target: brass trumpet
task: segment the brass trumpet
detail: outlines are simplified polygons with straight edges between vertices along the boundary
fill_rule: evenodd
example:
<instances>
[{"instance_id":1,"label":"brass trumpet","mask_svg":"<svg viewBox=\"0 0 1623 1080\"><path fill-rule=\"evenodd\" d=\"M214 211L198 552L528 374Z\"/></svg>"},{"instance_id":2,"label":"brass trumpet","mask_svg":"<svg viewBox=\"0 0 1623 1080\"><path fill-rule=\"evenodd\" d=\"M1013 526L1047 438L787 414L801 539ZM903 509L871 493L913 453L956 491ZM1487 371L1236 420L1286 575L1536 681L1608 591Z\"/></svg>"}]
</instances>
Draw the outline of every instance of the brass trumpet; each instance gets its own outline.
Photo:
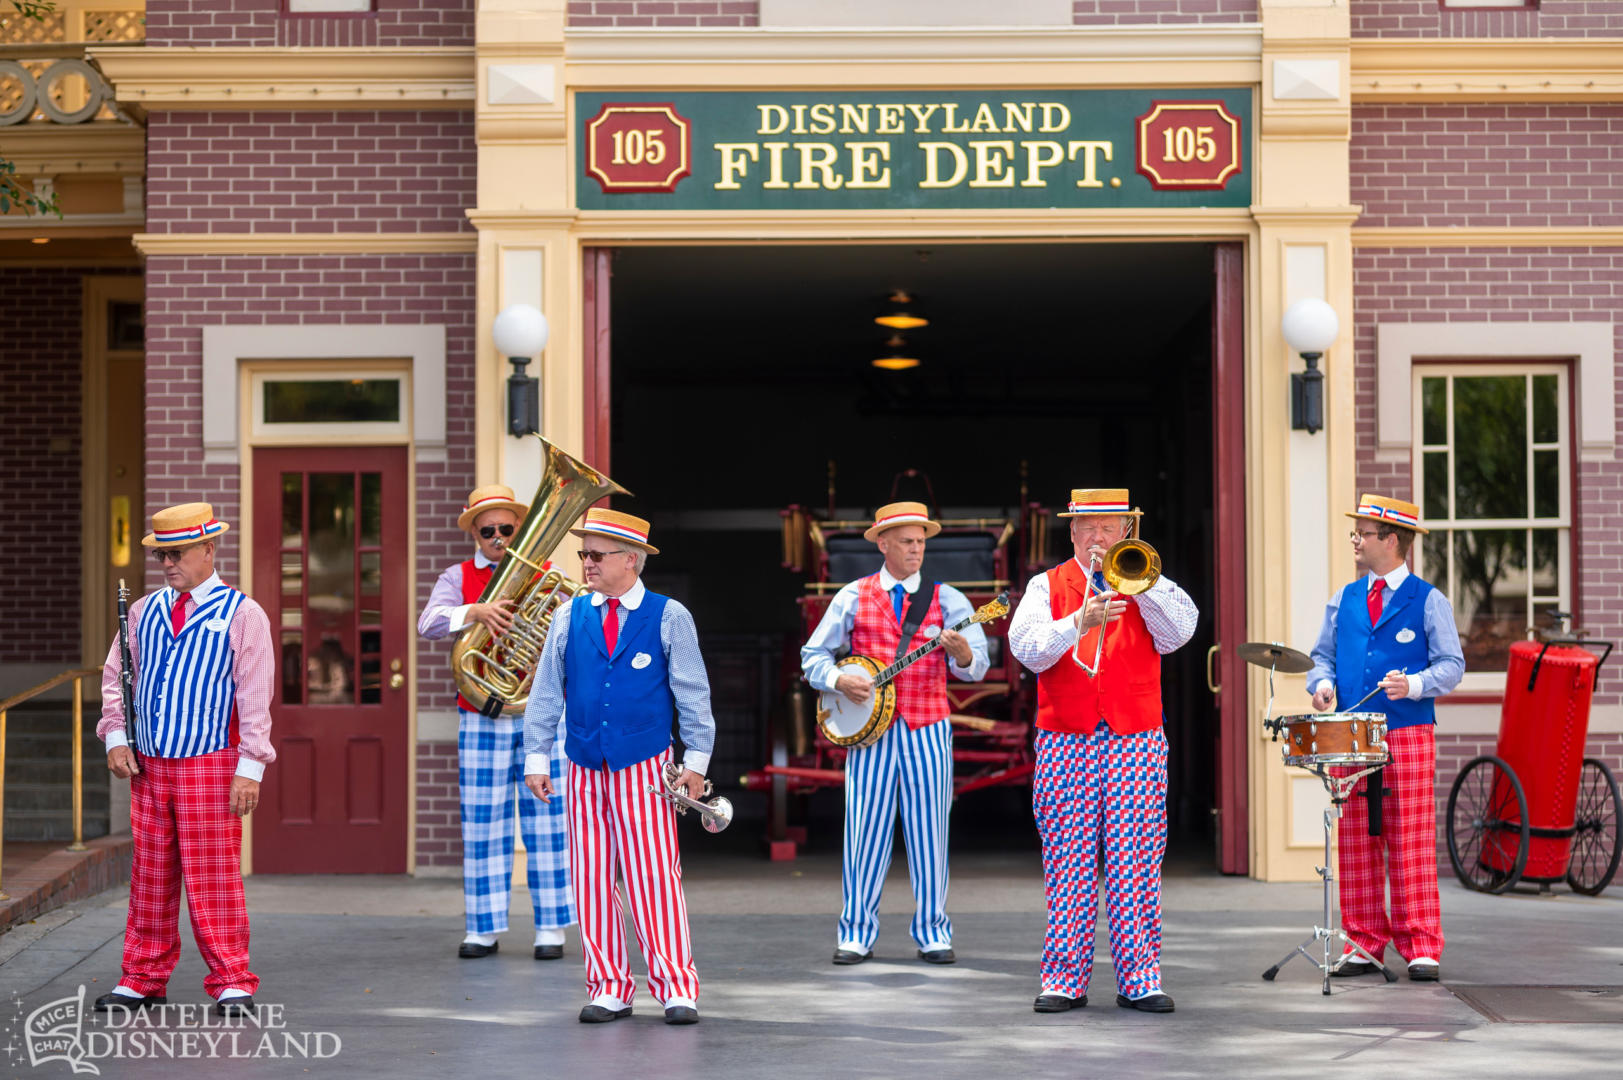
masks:
<instances>
[{"instance_id":1,"label":"brass trumpet","mask_svg":"<svg viewBox=\"0 0 1623 1080\"><path fill-rule=\"evenodd\" d=\"M1150 589L1161 576L1161 559L1152 545L1134 537L1128 537L1112 545L1107 551L1102 561L1096 557L1090 560L1088 579L1084 589L1083 604L1084 610L1092 594L1093 574L1100 567L1108 589L1119 595L1138 595ZM1109 622L1109 611L1099 629L1094 659L1091 666L1083 660L1080 654L1083 633L1079 632L1072 654L1073 661L1091 677L1097 677L1102 658L1103 641Z\"/></svg>"},{"instance_id":2,"label":"brass trumpet","mask_svg":"<svg viewBox=\"0 0 1623 1080\"><path fill-rule=\"evenodd\" d=\"M702 826L712 834L721 832L731 823L734 813L730 800L723 796L711 797L714 785L709 779L705 780L703 795L707 801L694 800L679 789L678 784L682 769L676 762L667 761L663 767L662 774L666 790L661 790L650 784L646 785L646 790L671 802L679 815L685 815L690 808L700 813Z\"/></svg>"}]
</instances>

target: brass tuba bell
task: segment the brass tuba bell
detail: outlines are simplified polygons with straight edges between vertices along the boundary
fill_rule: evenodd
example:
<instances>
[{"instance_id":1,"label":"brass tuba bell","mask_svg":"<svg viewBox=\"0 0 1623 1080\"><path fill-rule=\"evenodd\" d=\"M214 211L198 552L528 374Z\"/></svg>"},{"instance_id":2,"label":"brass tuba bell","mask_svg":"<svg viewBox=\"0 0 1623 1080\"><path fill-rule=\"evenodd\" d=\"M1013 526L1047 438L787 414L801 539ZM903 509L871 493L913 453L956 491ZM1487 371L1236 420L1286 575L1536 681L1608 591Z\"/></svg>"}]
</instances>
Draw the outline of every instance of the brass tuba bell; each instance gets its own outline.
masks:
<instances>
[{"instance_id":1,"label":"brass tuba bell","mask_svg":"<svg viewBox=\"0 0 1623 1080\"><path fill-rule=\"evenodd\" d=\"M459 693L468 701L481 703L480 713L491 717L523 711L555 609L584 587L556 569L544 569L545 562L570 529L592 504L609 494L630 494L626 489L536 434L543 451L544 473L521 527L508 545L499 565L479 597L479 603L514 601L512 630L496 638L484 625L475 622L461 633L452 652L452 667Z\"/></svg>"}]
</instances>

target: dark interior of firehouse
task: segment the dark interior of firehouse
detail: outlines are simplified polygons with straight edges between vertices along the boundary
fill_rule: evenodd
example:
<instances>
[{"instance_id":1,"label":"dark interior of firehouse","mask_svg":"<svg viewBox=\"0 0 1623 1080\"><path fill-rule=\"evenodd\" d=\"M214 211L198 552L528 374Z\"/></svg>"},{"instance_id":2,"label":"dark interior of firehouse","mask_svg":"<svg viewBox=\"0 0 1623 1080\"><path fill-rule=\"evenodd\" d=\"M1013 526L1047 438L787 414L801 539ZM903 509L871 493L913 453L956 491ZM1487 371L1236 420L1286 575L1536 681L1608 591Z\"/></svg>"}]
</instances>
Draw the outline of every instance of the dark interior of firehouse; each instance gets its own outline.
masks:
<instances>
[{"instance_id":1,"label":"dark interior of firehouse","mask_svg":"<svg viewBox=\"0 0 1623 1080\"><path fill-rule=\"evenodd\" d=\"M1195 638L1163 662L1163 695L1170 752L1168 807L1172 856L1211 866L1218 712L1206 682L1205 656L1214 639L1212 348L1213 249L1200 243L1076 243L622 247L610 261L610 474L636 494L613 505L651 519L661 555L649 562L646 581L692 609L705 649L719 733L710 775L738 807L730 844L789 838L808 851L838 852L842 809L839 754L819 738L797 653L837 585L878 570L882 557L860 534L880 504L922 500L946 528L928 547L923 577L960 583L973 604L990 599L1006 580L1015 605L1028 578L1071 556L1065 520L1056 517L1073 487L1126 487L1144 513L1139 532L1202 611ZM986 686L954 697L954 849L1036 849L1028 773L1037 685L1006 652L1006 618L986 625L993 662Z\"/></svg>"}]
</instances>

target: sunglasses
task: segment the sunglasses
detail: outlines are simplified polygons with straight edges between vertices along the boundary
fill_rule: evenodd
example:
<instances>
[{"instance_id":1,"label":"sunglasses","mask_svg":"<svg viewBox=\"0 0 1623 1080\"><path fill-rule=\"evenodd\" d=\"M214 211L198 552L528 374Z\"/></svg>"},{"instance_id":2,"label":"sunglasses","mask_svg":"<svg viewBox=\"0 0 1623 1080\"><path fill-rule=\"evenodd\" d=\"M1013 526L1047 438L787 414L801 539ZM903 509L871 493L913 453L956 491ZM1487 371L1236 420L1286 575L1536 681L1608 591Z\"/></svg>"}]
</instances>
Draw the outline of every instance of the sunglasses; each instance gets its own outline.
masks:
<instances>
[{"instance_id":1,"label":"sunglasses","mask_svg":"<svg viewBox=\"0 0 1623 1080\"><path fill-rule=\"evenodd\" d=\"M597 551L581 550L577 553L582 562L590 561L596 563L600 563L605 556L613 554L627 553L627 549L615 549L606 551Z\"/></svg>"},{"instance_id":2,"label":"sunglasses","mask_svg":"<svg viewBox=\"0 0 1623 1080\"><path fill-rule=\"evenodd\" d=\"M193 544L178 548L160 549L152 551L153 561L161 565L173 562L178 564L186 554L200 545Z\"/></svg>"},{"instance_id":3,"label":"sunglasses","mask_svg":"<svg viewBox=\"0 0 1623 1080\"><path fill-rule=\"evenodd\" d=\"M504 538L512 536L515 531L515 526L511 524L503 524L498 526L484 526L479 528L479 533L482 538L487 539L491 539L499 532Z\"/></svg>"}]
</instances>

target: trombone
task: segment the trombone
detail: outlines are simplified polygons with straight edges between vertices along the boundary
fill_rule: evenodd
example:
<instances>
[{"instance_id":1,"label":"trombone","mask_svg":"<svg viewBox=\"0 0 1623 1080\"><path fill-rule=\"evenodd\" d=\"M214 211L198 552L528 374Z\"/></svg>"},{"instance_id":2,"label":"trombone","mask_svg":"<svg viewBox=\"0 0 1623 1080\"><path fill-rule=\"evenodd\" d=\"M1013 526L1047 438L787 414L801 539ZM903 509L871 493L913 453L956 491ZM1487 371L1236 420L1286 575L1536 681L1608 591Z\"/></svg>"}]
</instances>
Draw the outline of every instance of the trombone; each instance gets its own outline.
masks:
<instances>
[{"instance_id":1,"label":"trombone","mask_svg":"<svg viewBox=\"0 0 1623 1080\"><path fill-rule=\"evenodd\" d=\"M1161 559L1153 546L1135 537L1129 537L1112 544L1101 561L1097 556L1091 559L1082 603L1084 610L1093 593L1093 574L1102 567L1102 575L1109 590L1119 595L1135 596L1149 590L1161 576ZM1101 663L1103 643L1110 617L1107 609L1105 617L1099 628L1094 658L1091 666L1081 658L1081 645L1084 632L1079 631L1071 659L1091 677L1097 677Z\"/></svg>"}]
</instances>

